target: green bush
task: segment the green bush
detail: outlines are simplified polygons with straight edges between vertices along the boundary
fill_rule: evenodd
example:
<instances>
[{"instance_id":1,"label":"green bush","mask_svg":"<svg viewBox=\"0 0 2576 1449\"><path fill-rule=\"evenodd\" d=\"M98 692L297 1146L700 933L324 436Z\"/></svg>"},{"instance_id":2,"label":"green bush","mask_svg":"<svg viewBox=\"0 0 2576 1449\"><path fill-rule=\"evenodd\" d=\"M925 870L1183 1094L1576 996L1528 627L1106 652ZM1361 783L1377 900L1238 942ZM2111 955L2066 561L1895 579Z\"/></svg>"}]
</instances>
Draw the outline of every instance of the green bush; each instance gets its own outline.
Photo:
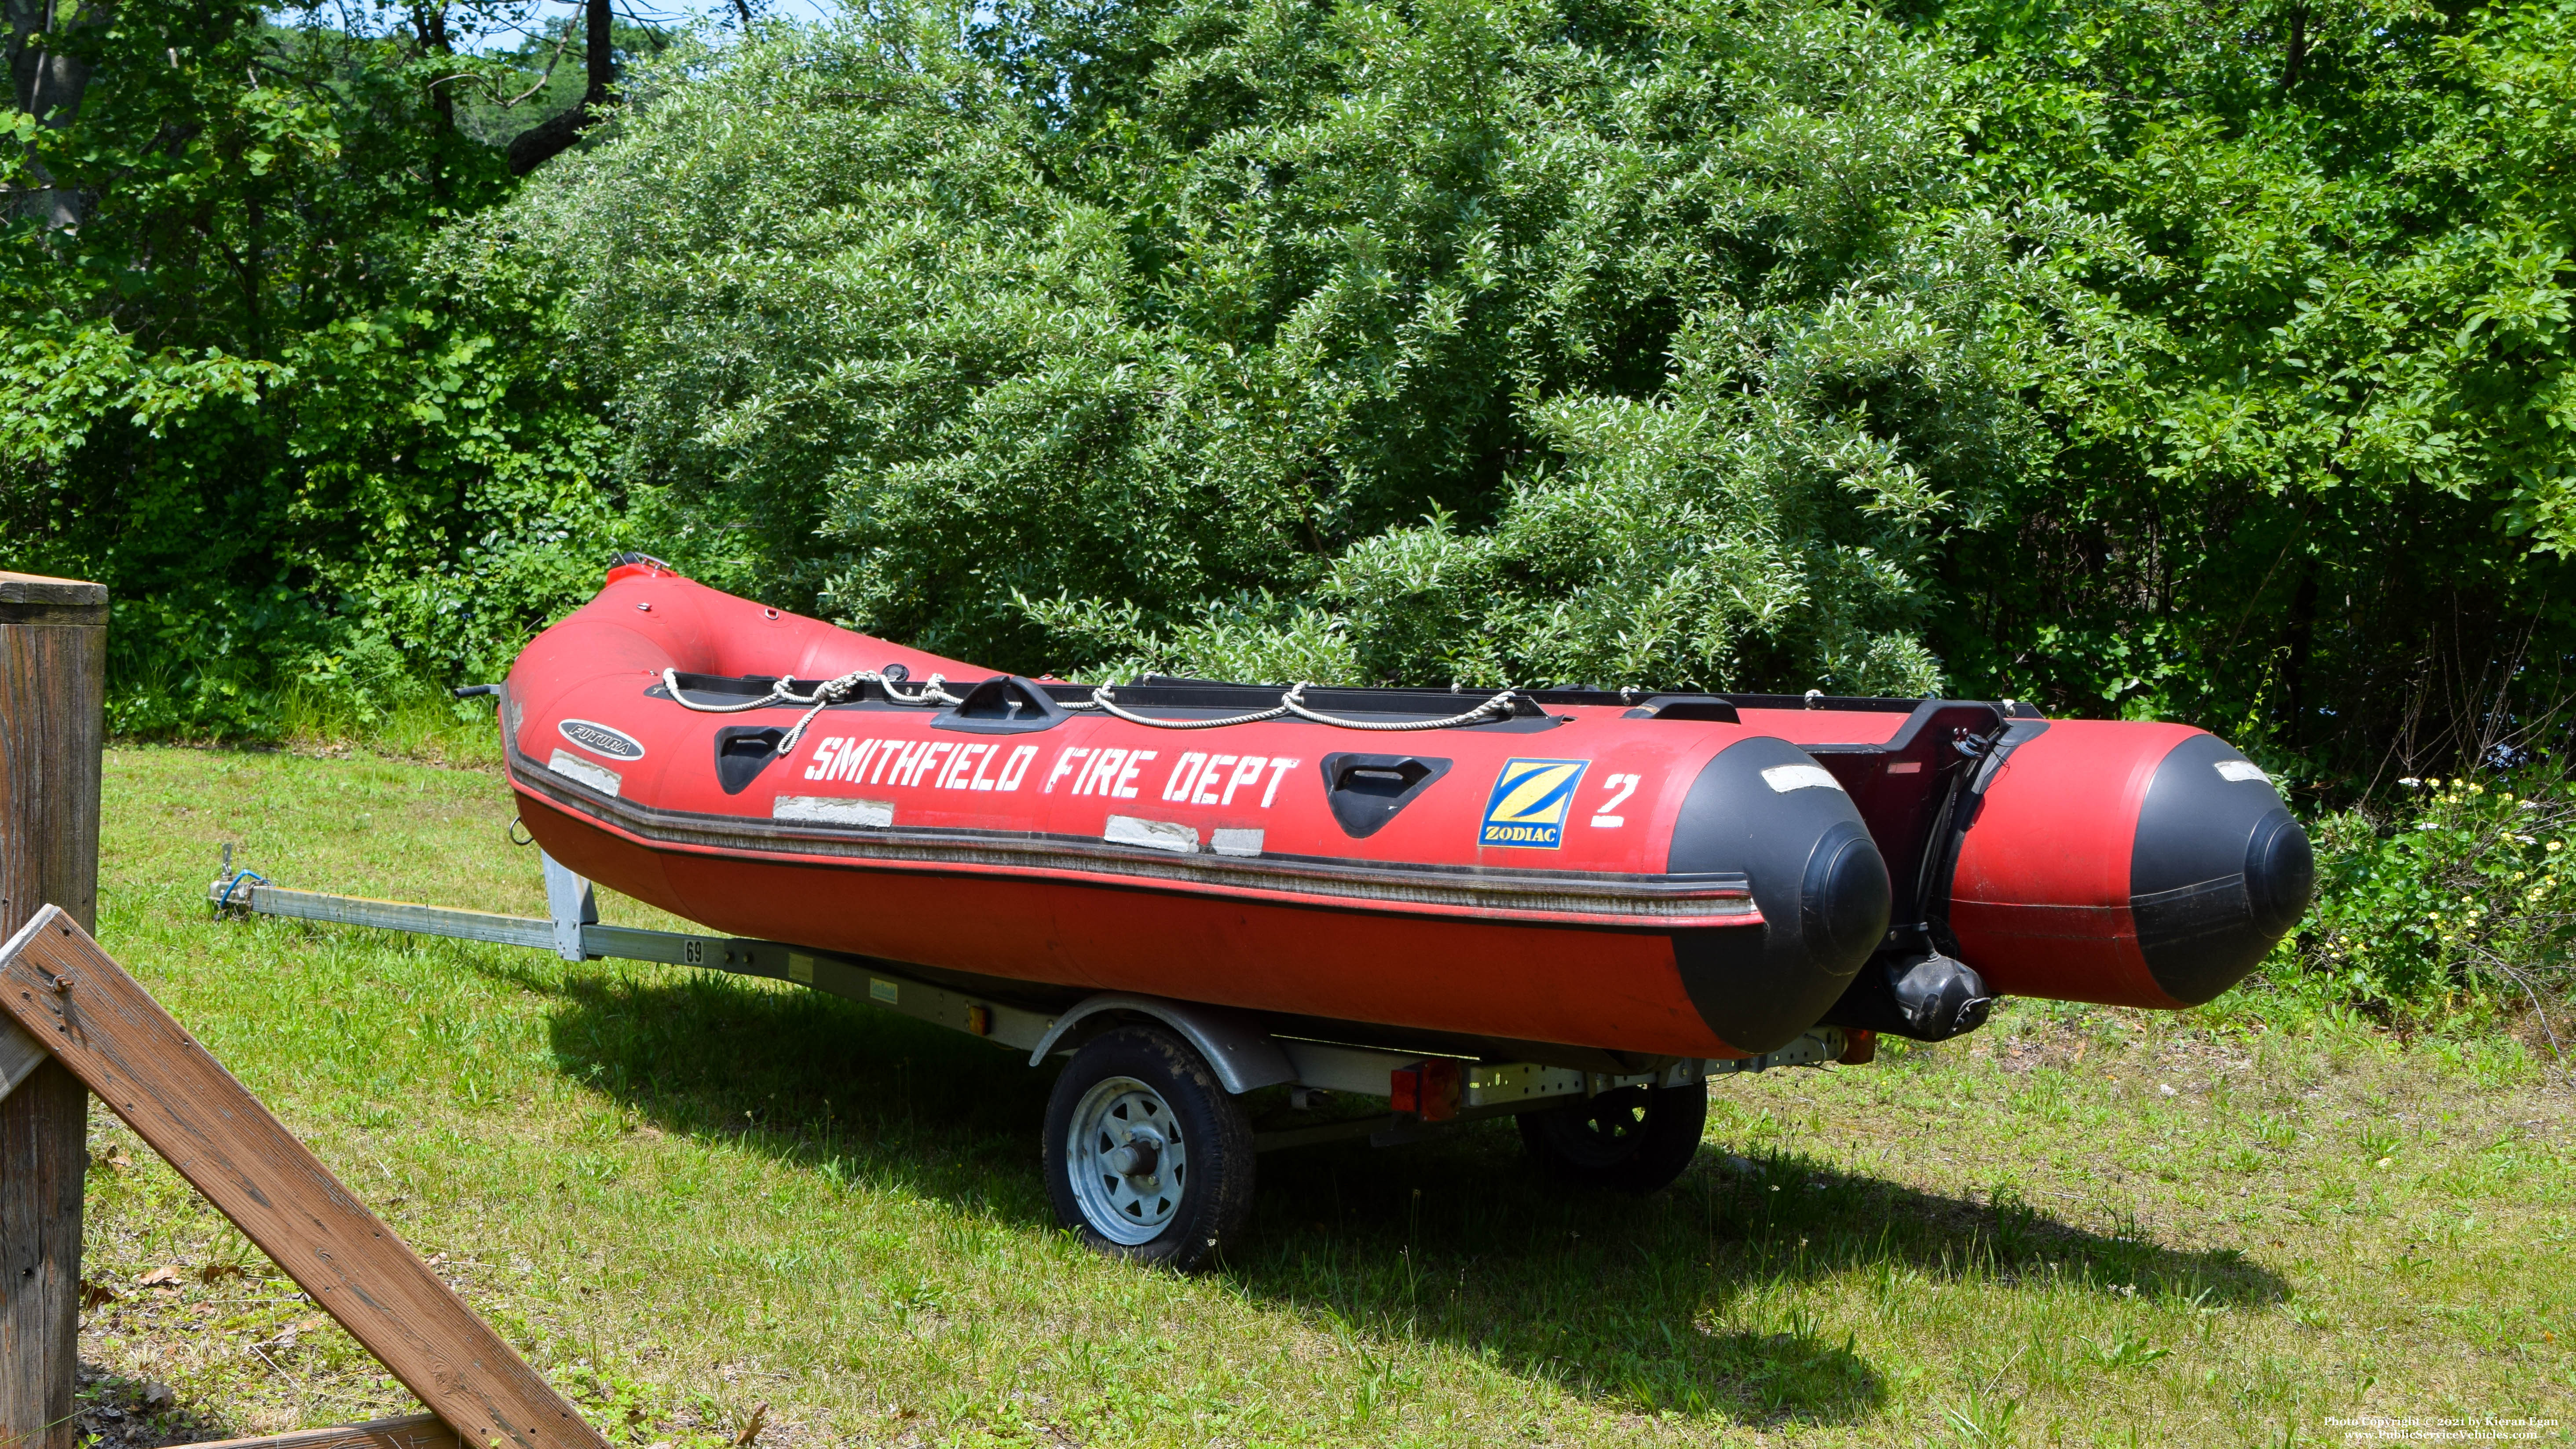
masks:
<instances>
[{"instance_id":1,"label":"green bush","mask_svg":"<svg viewBox=\"0 0 2576 1449\"><path fill-rule=\"evenodd\" d=\"M1823 3L1289 7L1195 3L1125 13L1160 59L1122 74L1066 11L1016 17L1029 44L1076 54L1068 74L974 32L962 12L910 12L677 59L606 144L550 172L466 236L551 267L583 378L608 400L628 481L662 490L705 539L731 531L750 578L923 646L1018 668L1131 661L1260 676L1485 683L1555 677L1702 686L1789 678L1846 690L1923 691L1941 676L1920 642L1937 527L2034 459L2029 367L1992 318L2037 304L2017 257L2072 223L2010 220L1964 190L1956 55L1865 13ZM1094 104L1051 116L1067 84Z\"/></svg>"},{"instance_id":2,"label":"green bush","mask_svg":"<svg viewBox=\"0 0 2576 1449\"><path fill-rule=\"evenodd\" d=\"M2350 803L2393 750L2403 769L2469 769L2476 720L2547 694L2575 648L2576 4L1950 0L1874 10L1823 0L1144 0L859 6L831 24L678 44L633 75L616 124L519 187L490 144L512 121L454 86L515 93L544 50L446 55L406 27L357 31L235 0L86 7L44 38L97 68L76 117L11 115L0 166L0 555L10 567L102 578L114 592L112 724L145 735L420 729L439 685L494 677L533 630L583 599L616 549L649 548L710 582L997 666L1289 678L1952 692L2210 724L2327 803ZM2417 1019L2460 999L2564 993L2560 786L2524 776L2320 818L2321 901L2272 974L2292 994Z\"/></svg>"},{"instance_id":3,"label":"green bush","mask_svg":"<svg viewBox=\"0 0 2576 1449\"><path fill-rule=\"evenodd\" d=\"M2576 785L2552 770L2530 769L2486 777L2408 779L2399 802L2387 809L2352 808L2324 816L2311 829L2319 860L2317 898L2306 918L2265 965L2270 985L2300 1000L2360 1007L2389 1021L2422 1022L2564 1003L2576 989Z\"/></svg>"}]
</instances>

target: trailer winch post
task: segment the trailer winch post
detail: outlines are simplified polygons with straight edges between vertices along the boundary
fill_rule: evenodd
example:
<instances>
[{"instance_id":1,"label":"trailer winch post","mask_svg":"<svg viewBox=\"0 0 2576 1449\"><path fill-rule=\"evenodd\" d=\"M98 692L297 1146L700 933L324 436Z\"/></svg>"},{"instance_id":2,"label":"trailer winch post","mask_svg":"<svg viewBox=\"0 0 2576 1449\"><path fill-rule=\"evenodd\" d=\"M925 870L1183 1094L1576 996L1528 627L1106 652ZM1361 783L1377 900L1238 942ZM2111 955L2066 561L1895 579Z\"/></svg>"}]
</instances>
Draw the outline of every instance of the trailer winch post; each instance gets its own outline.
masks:
<instances>
[{"instance_id":1,"label":"trailer winch post","mask_svg":"<svg viewBox=\"0 0 2576 1449\"><path fill-rule=\"evenodd\" d=\"M10 937L51 902L87 929L95 926L108 590L98 583L0 572L0 940ZM88 1092L26 1032L0 1015L0 1449L72 1449Z\"/></svg>"},{"instance_id":2,"label":"trailer winch post","mask_svg":"<svg viewBox=\"0 0 2576 1449\"><path fill-rule=\"evenodd\" d=\"M556 954L564 960L577 963L587 959L582 927L600 923L594 889L588 881L540 850L540 855Z\"/></svg>"}]
</instances>

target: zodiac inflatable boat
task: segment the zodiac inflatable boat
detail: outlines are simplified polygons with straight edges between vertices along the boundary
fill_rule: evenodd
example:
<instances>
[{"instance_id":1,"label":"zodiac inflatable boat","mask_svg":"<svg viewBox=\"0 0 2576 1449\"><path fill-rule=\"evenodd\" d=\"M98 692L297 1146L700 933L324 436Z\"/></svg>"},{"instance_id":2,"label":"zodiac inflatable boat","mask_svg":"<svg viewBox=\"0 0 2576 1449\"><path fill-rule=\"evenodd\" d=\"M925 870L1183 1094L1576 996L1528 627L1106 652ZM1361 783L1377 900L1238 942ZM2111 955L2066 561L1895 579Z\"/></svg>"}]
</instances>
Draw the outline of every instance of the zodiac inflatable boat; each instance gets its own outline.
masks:
<instances>
[{"instance_id":1,"label":"zodiac inflatable boat","mask_svg":"<svg viewBox=\"0 0 2576 1449\"><path fill-rule=\"evenodd\" d=\"M532 642L496 692L520 818L546 850L556 948L579 959L591 946L807 983L1067 1063L1051 1086L1044 1145L1048 1190L1063 1221L1106 1250L1183 1269L1206 1263L1247 1221L1256 1152L1356 1135L1393 1143L1453 1121L1511 1114L1539 1165L1576 1184L1651 1191L1683 1172L1701 1141L1709 1074L1868 1059L1876 1032L1940 1041L1981 1024L1997 991L2170 1009L2206 1001L2243 976L2300 916L2311 884L2307 842L2262 771L2211 735L2172 725L2048 720L2012 703L1656 693L1632 689L1336 689L1159 678L1101 687L996 674L733 598L629 555L594 600ZM582 876L743 939L708 939L584 925ZM1384 1115L1352 1116L1344 1101L1384 1098Z\"/></svg>"},{"instance_id":2,"label":"zodiac inflatable boat","mask_svg":"<svg viewBox=\"0 0 2576 1449\"><path fill-rule=\"evenodd\" d=\"M883 961L1043 1010L1109 991L1238 1008L1333 1036L1567 1063L1736 1058L1772 1051L1821 1023L1938 1039L1978 1025L1997 992L2173 1009L2206 1001L2243 976L2299 917L2310 887L2307 842L2261 770L2211 735L2175 725L2043 720L2024 705L1539 688L1483 693L1242 685L1158 678L1106 688L1002 675L766 608L634 559L614 567L598 597L531 643L501 691L508 766L525 825L553 858L594 881L719 929Z\"/></svg>"}]
</instances>

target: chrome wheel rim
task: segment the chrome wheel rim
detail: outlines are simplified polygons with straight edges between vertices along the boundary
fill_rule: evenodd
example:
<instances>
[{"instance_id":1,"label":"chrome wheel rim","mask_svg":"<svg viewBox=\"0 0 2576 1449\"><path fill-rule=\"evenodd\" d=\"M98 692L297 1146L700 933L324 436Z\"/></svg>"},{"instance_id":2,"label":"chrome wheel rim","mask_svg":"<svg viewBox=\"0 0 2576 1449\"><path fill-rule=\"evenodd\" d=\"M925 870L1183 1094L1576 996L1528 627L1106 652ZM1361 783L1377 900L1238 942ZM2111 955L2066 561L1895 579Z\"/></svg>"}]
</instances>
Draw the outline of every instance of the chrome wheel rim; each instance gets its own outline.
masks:
<instances>
[{"instance_id":1,"label":"chrome wheel rim","mask_svg":"<svg viewBox=\"0 0 2576 1449\"><path fill-rule=\"evenodd\" d=\"M1176 1116L1169 1103L1148 1085L1130 1077L1109 1077L1087 1090L1073 1112L1065 1157L1073 1191L1086 1223L1102 1236L1124 1246L1142 1245L1158 1236L1175 1217L1188 1184L1186 1148Z\"/></svg>"}]
</instances>

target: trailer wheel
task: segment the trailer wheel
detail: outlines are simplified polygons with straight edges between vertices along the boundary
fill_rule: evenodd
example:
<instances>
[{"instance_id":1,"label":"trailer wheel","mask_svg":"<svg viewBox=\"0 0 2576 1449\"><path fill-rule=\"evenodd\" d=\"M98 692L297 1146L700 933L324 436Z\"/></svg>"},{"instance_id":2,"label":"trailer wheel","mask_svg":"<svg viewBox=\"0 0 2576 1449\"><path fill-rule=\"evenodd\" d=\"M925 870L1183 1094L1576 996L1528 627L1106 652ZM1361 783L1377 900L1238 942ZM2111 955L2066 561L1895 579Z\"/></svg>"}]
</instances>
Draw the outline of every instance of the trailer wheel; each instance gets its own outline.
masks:
<instances>
[{"instance_id":1,"label":"trailer wheel","mask_svg":"<svg viewBox=\"0 0 2576 1449\"><path fill-rule=\"evenodd\" d=\"M1205 1265L1242 1231L1251 1210L1256 1154L1249 1120L1240 1102L1224 1091L1203 1059L1183 1041L1157 1027L1134 1025L1109 1030L1082 1047L1052 1088L1043 1147L1049 1190L1058 1218L1096 1248L1132 1260L1189 1272Z\"/></svg>"},{"instance_id":2,"label":"trailer wheel","mask_svg":"<svg viewBox=\"0 0 2576 1449\"><path fill-rule=\"evenodd\" d=\"M1705 1081L1667 1088L1629 1087L1615 1089L1563 1107L1520 1113L1517 1118L1526 1148L1546 1172L1568 1182L1641 1194L1661 1189L1680 1175L1697 1152L1706 1120L1707 1092Z\"/></svg>"}]
</instances>

